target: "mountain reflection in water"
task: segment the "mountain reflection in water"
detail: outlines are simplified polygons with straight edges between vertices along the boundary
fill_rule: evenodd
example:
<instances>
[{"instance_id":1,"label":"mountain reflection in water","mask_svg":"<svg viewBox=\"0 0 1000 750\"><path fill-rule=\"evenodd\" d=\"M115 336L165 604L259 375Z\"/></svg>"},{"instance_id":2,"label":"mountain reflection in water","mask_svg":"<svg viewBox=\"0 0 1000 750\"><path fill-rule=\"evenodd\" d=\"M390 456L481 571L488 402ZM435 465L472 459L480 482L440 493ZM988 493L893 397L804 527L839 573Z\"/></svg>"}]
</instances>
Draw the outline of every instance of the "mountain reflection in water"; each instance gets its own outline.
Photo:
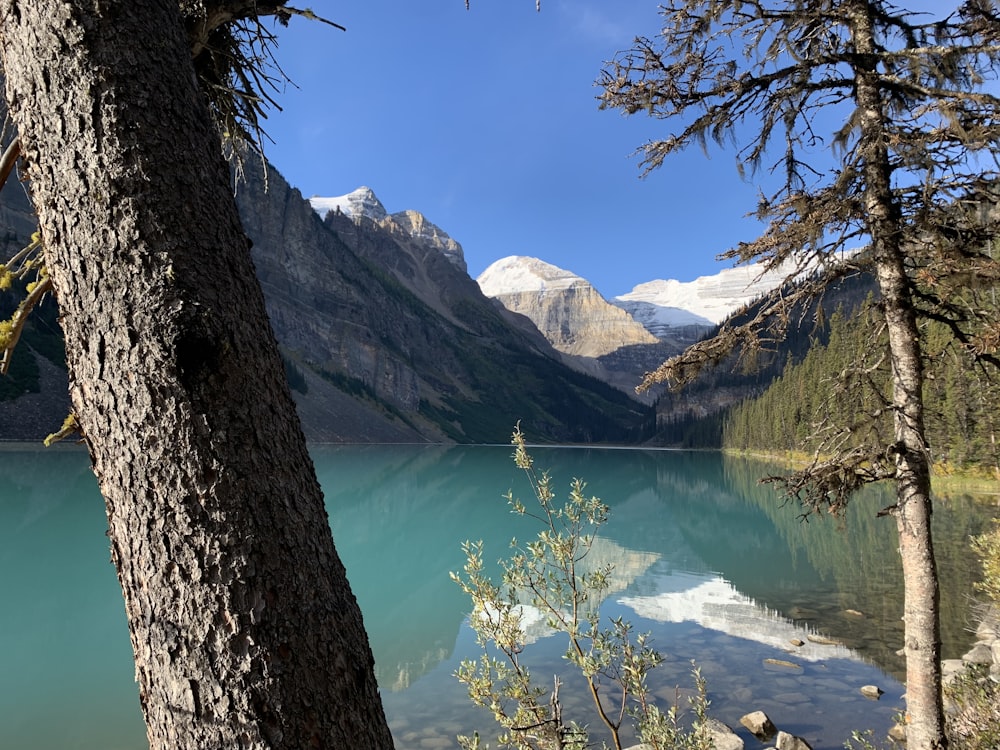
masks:
<instances>
[{"instance_id":1,"label":"mountain reflection in water","mask_svg":"<svg viewBox=\"0 0 1000 750\"><path fill-rule=\"evenodd\" d=\"M874 515L889 502L884 490L872 489L857 499L844 520L819 519L806 523L756 480L774 468L717 454L662 451L535 448L536 467L549 470L561 500L575 476L612 507L611 520L596 543L590 564L613 563L615 574L601 613L633 621L637 631L651 631L655 646L669 656L652 683L659 698L672 702L678 685L690 685L690 660L696 659L708 680L713 715L734 726L746 711L765 709L780 727L808 738L815 750L841 747L853 728L885 731L900 705L902 662L895 652L901 644L901 581L893 522ZM365 617L388 715L400 748L441 746L449 736L492 728L451 675L460 660L479 653L466 618L470 605L447 574L463 567L462 541L484 539L488 564L507 554L511 538L530 539L536 530L528 520L510 514L502 495L510 488L527 502L531 492L506 447L406 446L313 446L313 458L327 498L334 538ZM6 599L0 622L0 747L108 749L145 746L120 595L108 555L103 505L83 452L6 449L0 469L0 587ZM944 656L960 656L971 643L969 594L977 567L966 540L987 527L991 511L967 500L942 504L933 516L942 583ZM564 643L539 631L526 656L538 676L565 673ZM876 681L887 693L877 704L860 697L858 686ZM566 711L588 711L566 675Z\"/></svg>"}]
</instances>

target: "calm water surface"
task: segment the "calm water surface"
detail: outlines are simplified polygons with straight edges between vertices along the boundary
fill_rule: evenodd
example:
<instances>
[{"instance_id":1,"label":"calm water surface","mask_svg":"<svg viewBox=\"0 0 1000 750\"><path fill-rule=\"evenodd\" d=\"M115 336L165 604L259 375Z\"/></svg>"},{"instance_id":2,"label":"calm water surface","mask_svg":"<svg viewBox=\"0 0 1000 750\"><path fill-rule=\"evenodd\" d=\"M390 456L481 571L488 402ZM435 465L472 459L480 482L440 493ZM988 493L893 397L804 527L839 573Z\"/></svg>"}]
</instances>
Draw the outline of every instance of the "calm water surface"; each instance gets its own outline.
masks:
<instances>
[{"instance_id":1,"label":"calm water surface","mask_svg":"<svg viewBox=\"0 0 1000 750\"><path fill-rule=\"evenodd\" d=\"M614 586L601 611L633 621L669 657L652 682L664 702L690 686L689 665L695 659L708 680L712 714L735 727L747 711L764 709L781 729L806 737L815 750L841 748L853 727L884 733L901 705L901 583L892 522L874 516L890 499L876 488L854 502L847 519L800 522L795 507L783 506L757 481L770 467L717 454L660 451L538 448L533 451L537 466L549 469L560 491L576 476L612 507L612 518L594 550L615 565ZM509 539L533 537L531 522L510 515L502 496L509 488L526 500L532 495L505 447L315 446L312 453L327 499L335 540L364 613L386 709L399 749L454 747L454 734L491 729L488 720L469 707L463 688L451 677L460 660L478 654L466 618L469 605L447 575L462 568L461 541L484 539L489 561L506 554ZM120 592L109 558L102 502L83 452L5 448L0 457L0 748L108 750L146 748ZM976 568L965 540L986 528L995 509L962 499L938 504L934 518L943 597L945 657L957 657L971 645L969 595ZM563 671L562 641L544 636L531 647L528 660L539 677ZM592 721L568 676L562 692L567 715ZM860 697L859 686L877 683L886 693L877 703ZM810 642L809 635L835 638L841 646ZM792 662L795 667L774 665L768 658Z\"/></svg>"}]
</instances>

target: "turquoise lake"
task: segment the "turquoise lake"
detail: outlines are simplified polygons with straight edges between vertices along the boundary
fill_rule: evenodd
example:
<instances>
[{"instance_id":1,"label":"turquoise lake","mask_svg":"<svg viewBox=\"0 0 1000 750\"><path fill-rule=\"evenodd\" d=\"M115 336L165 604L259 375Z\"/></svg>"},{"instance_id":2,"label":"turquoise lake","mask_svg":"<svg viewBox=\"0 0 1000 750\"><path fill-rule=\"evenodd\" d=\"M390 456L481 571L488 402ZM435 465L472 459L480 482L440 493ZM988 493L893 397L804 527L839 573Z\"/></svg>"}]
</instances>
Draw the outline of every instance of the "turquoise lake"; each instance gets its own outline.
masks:
<instances>
[{"instance_id":1,"label":"turquoise lake","mask_svg":"<svg viewBox=\"0 0 1000 750\"><path fill-rule=\"evenodd\" d=\"M694 659L707 679L712 715L738 729L740 715L764 709L779 728L806 738L815 750L842 748L852 729L871 729L882 738L902 704L901 584L894 523L874 514L890 503L887 489L872 488L854 501L846 518L800 520L798 511L756 480L775 468L713 453L582 448L534 448L536 467L549 469L561 499L575 476L612 507L611 519L595 545L594 555L615 565L613 588L602 605L602 614L628 619L668 657L650 682L665 704L691 688L690 665ZM455 747L455 734L493 731L487 717L470 707L463 688L451 675L461 660L479 654L467 617L470 605L448 575L463 566L462 541L484 539L487 562L507 554L510 538L529 539L536 531L529 520L511 515L502 496L510 489L527 502L532 494L506 446L313 446L313 456L327 499L335 541L366 619L387 714L400 750ZM147 747L135 689L128 634L116 577L110 562L103 505L84 451L3 446L0 460L0 748L43 750L140 750ZM941 570L944 657L958 657L972 646L975 622L970 590L978 569L966 540L986 529L998 509L960 497L936 505L934 519L938 563ZM538 676L561 674L566 717L596 723L562 660L563 641L542 635L525 654ZM858 690L871 683L886 691L879 701L866 700ZM749 749L760 745L740 728Z\"/></svg>"}]
</instances>

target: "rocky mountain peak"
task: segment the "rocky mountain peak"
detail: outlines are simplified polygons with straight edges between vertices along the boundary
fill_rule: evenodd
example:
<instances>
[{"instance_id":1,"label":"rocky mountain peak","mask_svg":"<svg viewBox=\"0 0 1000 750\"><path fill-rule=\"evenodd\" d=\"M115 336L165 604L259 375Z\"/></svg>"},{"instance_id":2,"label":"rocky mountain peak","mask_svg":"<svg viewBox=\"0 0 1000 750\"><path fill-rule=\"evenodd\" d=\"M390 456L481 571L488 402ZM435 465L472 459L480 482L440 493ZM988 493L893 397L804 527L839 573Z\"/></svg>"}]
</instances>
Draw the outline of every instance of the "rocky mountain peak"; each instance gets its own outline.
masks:
<instances>
[{"instance_id":1,"label":"rocky mountain peak","mask_svg":"<svg viewBox=\"0 0 1000 750\"><path fill-rule=\"evenodd\" d=\"M422 245L429 247L441 253L464 273L468 272L461 245L419 212L412 210L401 211L390 215L370 187L363 186L343 196L329 197L321 197L315 196L309 199L310 206L324 219L330 211L339 213L356 221L362 218L369 219L382 226L391 225Z\"/></svg>"},{"instance_id":2,"label":"rocky mountain peak","mask_svg":"<svg viewBox=\"0 0 1000 750\"><path fill-rule=\"evenodd\" d=\"M587 280L538 259L524 256L512 256L497 261L486 269L477 280L484 294L496 299L510 310L528 317L556 349L566 354L588 357L599 357L628 346L657 343L657 339L623 310L608 303Z\"/></svg>"},{"instance_id":3,"label":"rocky mountain peak","mask_svg":"<svg viewBox=\"0 0 1000 750\"><path fill-rule=\"evenodd\" d=\"M591 284L581 277L536 258L525 256L509 256L492 263L476 280L486 296L497 297L504 295L530 292L539 293L582 287L593 289Z\"/></svg>"},{"instance_id":4,"label":"rocky mountain peak","mask_svg":"<svg viewBox=\"0 0 1000 750\"><path fill-rule=\"evenodd\" d=\"M376 196L372 189L365 185L343 196L329 197L312 196L308 201L322 218L330 211L338 211L352 218L366 217L377 222L386 218L388 214L384 206Z\"/></svg>"},{"instance_id":5,"label":"rocky mountain peak","mask_svg":"<svg viewBox=\"0 0 1000 750\"><path fill-rule=\"evenodd\" d=\"M389 219L414 239L440 251L446 258L465 273L468 271L461 245L440 228L431 222L420 212L413 210L407 210L390 215Z\"/></svg>"}]
</instances>

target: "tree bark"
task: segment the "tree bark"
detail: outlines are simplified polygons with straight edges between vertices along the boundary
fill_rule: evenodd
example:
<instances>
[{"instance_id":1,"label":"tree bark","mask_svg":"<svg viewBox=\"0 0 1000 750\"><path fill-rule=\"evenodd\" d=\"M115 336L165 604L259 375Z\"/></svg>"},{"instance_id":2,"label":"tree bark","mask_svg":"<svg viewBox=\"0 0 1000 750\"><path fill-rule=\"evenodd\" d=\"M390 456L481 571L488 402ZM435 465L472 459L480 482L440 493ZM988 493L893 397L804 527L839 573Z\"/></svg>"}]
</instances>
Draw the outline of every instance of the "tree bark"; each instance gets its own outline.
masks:
<instances>
[{"instance_id":1,"label":"tree bark","mask_svg":"<svg viewBox=\"0 0 1000 750\"><path fill-rule=\"evenodd\" d=\"M10 109L19 130L45 248L45 261L60 305L74 405L106 503L112 557L122 586L151 748L390 748L392 743L378 696L371 653L360 614L332 540L321 494L297 419L234 203L217 133L194 78L190 47L175 0L0 0L0 43Z\"/></svg>"},{"instance_id":2,"label":"tree bark","mask_svg":"<svg viewBox=\"0 0 1000 750\"><path fill-rule=\"evenodd\" d=\"M916 750L944 750L947 746L943 708L940 659L939 588L932 538L929 452L925 440L922 391L922 361L917 324L901 257L892 262L891 256L877 263L876 270L881 290L889 341L892 367L897 501L895 511L904 583L904 650L906 662L907 747Z\"/></svg>"},{"instance_id":3,"label":"tree bark","mask_svg":"<svg viewBox=\"0 0 1000 750\"><path fill-rule=\"evenodd\" d=\"M869 0L856 0L849 4L852 36L859 61L855 70L856 98L859 114L858 153L865 186L864 195L875 268L890 347L895 444L890 448L895 461L897 500L895 511L904 584L904 649L906 661L907 747L911 750L944 750L947 746L941 690L939 594L931 528L930 462L924 423L923 390L923 362L915 308L905 267L899 228L904 225L899 207L893 199L886 115L875 63L877 48Z\"/></svg>"}]
</instances>

